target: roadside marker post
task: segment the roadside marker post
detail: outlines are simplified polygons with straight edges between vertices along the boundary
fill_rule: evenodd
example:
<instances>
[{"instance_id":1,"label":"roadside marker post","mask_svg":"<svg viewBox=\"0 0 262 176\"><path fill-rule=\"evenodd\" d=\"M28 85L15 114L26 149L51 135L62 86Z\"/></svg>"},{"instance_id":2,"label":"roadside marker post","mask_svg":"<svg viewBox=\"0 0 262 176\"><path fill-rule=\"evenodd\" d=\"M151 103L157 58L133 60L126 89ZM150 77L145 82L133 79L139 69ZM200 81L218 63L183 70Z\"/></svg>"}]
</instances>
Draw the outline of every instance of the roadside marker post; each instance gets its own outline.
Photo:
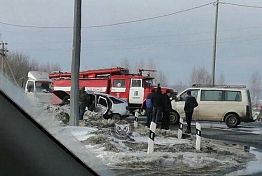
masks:
<instances>
[{"instance_id":1,"label":"roadside marker post","mask_svg":"<svg viewBox=\"0 0 262 176\"><path fill-rule=\"evenodd\" d=\"M201 127L200 123L196 122L196 150L199 151L201 150Z\"/></svg>"},{"instance_id":2,"label":"roadside marker post","mask_svg":"<svg viewBox=\"0 0 262 176\"><path fill-rule=\"evenodd\" d=\"M184 119L180 118L178 132L178 139L181 139L183 134L183 120Z\"/></svg>"},{"instance_id":3,"label":"roadside marker post","mask_svg":"<svg viewBox=\"0 0 262 176\"><path fill-rule=\"evenodd\" d=\"M136 110L135 114L134 127L135 128L139 127L138 126L138 118L139 114Z\"/></svg>"},{"instance_id":4,"label":"roadside marker post","mask_svg":"<svg viewBox=\"0 0 262 176\"><path fill-rule=\"evenodd\" d=\"M152 154L154 150L154 143L155 133L156 127L156 123L152 121L150 125L150 130L148 142L148 149L147 154Z\"/></svg>"}]
</instances>

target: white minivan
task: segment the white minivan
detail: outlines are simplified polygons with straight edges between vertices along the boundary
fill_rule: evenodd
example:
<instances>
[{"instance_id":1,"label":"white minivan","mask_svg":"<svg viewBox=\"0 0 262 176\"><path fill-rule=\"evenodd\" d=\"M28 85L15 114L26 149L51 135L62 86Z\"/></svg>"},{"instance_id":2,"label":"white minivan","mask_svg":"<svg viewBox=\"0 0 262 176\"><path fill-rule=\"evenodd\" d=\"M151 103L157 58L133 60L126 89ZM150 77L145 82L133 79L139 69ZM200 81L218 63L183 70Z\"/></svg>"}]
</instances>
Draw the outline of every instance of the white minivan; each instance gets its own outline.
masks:
<instances>
[{"instance_id":1,"label":"white minivan","mask_svg":"<svg viewBox=\"0 0 262 176\"><path fill-rule=\"evenodd\" d=\"M186 95L186 91L190 90L192 95L197 99L198 105L194 110L193 116L193 120L199 121L203 120L204 121L224 121L228 127L232 128L238 126L242 122L250 122L254 121L252 117L251 102L250 94L248 89L244 86L218 86L212 87L195 85L191 88L186 89L179 94L171 102L172 106L171 121L174 123L178 123L180 117L184 119L185 118L184 107Z\"/></svg>"}]
</instances>

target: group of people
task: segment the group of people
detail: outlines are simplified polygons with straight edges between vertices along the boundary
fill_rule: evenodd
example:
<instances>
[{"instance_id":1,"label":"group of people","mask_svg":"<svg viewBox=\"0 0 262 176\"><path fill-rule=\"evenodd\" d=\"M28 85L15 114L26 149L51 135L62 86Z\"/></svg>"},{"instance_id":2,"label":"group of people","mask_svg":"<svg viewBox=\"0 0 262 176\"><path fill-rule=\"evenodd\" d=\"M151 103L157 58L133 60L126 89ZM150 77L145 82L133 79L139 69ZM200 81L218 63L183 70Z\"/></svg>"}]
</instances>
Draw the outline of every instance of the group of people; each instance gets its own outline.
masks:
<instances>
[{"instance_id":1,"label":"group of people","mask_svg":"<svg viewBox=\"0 0 262 176\"><path fill-rule=\"evenodd\" d=\"M170 97L170 93L168 89L163 95L162 93L160 85L158 85L157 89L152 89L150 94L147 97L143 104L142 109L146 110L147 119L146 126L150 127L151 121L155 122L157 125L160 120L161 122L161 129L165 129L168 130L170 125L170 114L172 110L171 102ZM194 96L191 95L191 91L187 91L187 96L185 102L184 109L186 118L187 126L185 133L191 133L191 124L194 108L198 106L198 104Z\"/></svg>"},{"instance_id":2,"label":"group of people","mask_svg":"<svg viewBox=\"0 0 262 176\"><path fill-rule=\"evenodd\" d=\"M142 109L146 109L147 120L146 124L149 128L150 127L151 121L155 122L157 125L160 120L161 122L161 129L165 129L168 130L170 125L170 114L172 110L171 102L170 97L171 91L170 93L168 89L163 95L162 93L160 85L159 84L156 90L153 88L150 93L147 97L143 104ZM84 87L80 89L79 96L80 105L79 108L79 120L83 120L83 117L86 110L86 106L91 112L94 108L94 97L86 92ZM191 91L187 91L187 96L185 102L184 109L186 117L187 126L186 133L191 133L191 124L194 108L198 106L198 104L194 96L191 95Z\"/></svg>"},{"instance_id":3,"label":"group of people","mask_svg":"<svg viewBox=\"0 0 262 176\"><path fill-rule=\"evenodd\" d=\"M142 110L143 109L147 110L146 111L147 118L147 122L146 124L149 128L150 126L151 121L155 122L157 124L160 120L162 121L161 125L161 129L165 129L167 130L169 129L170 121L170 113L172 109L169 90L167 90L163 95L162 93L160 85L158 85L157 89L152 89L150 94L147 97L143 104Z\"/></svg>"}]
</instances>

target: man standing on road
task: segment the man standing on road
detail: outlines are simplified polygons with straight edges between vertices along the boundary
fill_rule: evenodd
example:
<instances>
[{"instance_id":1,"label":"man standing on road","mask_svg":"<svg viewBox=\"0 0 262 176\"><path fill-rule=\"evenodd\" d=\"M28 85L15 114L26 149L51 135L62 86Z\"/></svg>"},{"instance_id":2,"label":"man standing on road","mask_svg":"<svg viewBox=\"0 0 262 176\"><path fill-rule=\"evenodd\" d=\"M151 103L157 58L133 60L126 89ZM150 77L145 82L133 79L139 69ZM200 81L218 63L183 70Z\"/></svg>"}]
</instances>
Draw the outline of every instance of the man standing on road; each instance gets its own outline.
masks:
<instances>
[{"instance_id":1,"label":"man standing on road","mask_svg":"<svg viewBox=\"0 0 262 176\"><path fill-rule=\"evenodd\" d=\"M161 129L165 129L167 130L169 129L170 121L170 113L172 109L170 97L170 94L169 89L168 91L167 89L165 94L163 94L163 117L161 127Z\"/></svg>"},{"instance_id":2,"label":"man standing on road","mask_svg":"<svg viewBox=\"0 0 262 176\"><path fill-rule=\"evenodd\" d=\"M160 85L158 85L157 90L153 95L152 97L153 111L153 117L152 121L156 123L157 124L160 119L161 121L162 116L163 106L163 96L161 92L161 88Z\"/></svg>"},{"instance_id":3,"label":"man standing on road","mask_svg":"<svg viewBox=\"0 0 262 176\"><path fill-rule=\"evenodd\" d=\"M153 113L153 109L152 98L155 91L153 87L151 90L151 91L150 95L149 93L146 99L143 103L142 107L142 111L144 109L146 110L146 114L147 118L146 125L149 129L150 128L150 124L152 120Z\"/></svg>"},{"instance_id":4,"label":"man standing on road","mask_svg":"<svg viewBox=\"0 0 262 176\"><path fill-rule=\"evenodd\" d=\"M87 95L86 90L85 92L85 87L82 87L79 92L79 100L80 104L79 109L79 120L83 120L83 117L86 110L87 105L88 107L89 101L90 101L88 96Z\"/></svg>"},{"instance_id":5,"label":"man standing on road","mask_svg":"<svg viewBox=\"0 0 262 176\"><path fill-rule=\"evenodd\" d=\"M194 108L198 106L198 104L195 98L195 96L194 98L191 94L191 92L189 89L187 92L187 97L186 97L184 109L186 117L187 127L187 131L186 129L185 133L191 133L191 125L192 117L194 110Z\"/></svg>"}]
</instances>

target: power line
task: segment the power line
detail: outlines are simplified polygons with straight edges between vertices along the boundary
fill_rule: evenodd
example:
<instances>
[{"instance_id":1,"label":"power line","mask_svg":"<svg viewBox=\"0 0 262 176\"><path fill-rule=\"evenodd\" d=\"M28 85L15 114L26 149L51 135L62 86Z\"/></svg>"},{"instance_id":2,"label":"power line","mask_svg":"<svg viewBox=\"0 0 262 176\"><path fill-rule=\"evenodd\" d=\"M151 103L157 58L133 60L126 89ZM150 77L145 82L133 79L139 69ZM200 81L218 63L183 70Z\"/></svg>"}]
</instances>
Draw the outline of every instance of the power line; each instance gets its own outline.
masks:
<instances>
[{"instance_id":1,"label":"power line","mask_svg":"<svg viewBox=\"0 0 262 176\"><path fill-rule=\"evenodd\" d=\"M252 8L260 8L258 9L262 8L262 6L256 6L250 5L240 4L234 3L224 2L220 2L220 4L230 5L235 6L243 7Z\"/></svg>"},{"instance_id":2,"label":"power line","mask_svg":"<svg viewBox=\"0 0 262 176\"><path fill-rule=\"evenodd\" d=\"M108 24L98 25L94 25L83 27L81 28L98 28L115 26L127 24L140 22L157 19L166 17L176 15L182 13L184 13L190 11L208 6L214 3L215 2L212 2L208 3L190 8L183 10L178 11L170 13L157 16L132 20L131 20L120 22ZM47 26L29 25L25 25L10 23L5 22L1 21L0 20L0 24L16 27L31 28L49 29L70 29L73 27L65 26Z\"/></svg>"},{"instance_id":3,"label":"power line","mask_svg":"<svg viewBox=\"0 0 262 176\"><path fill-rule=\"evenodd\" d=\"M104 25L95 25L87 27L88 28L89 28L106 27L120 25L131 23L133 23L145 21L161 18L171 16L182 13L193 10L201 8L213 4L213 2L212 2L198 6L183 10L182 10L175 12L174 12L167 14L151 17L140 19L127 21L115 23Z\"/></svg>"}]
</instances>

